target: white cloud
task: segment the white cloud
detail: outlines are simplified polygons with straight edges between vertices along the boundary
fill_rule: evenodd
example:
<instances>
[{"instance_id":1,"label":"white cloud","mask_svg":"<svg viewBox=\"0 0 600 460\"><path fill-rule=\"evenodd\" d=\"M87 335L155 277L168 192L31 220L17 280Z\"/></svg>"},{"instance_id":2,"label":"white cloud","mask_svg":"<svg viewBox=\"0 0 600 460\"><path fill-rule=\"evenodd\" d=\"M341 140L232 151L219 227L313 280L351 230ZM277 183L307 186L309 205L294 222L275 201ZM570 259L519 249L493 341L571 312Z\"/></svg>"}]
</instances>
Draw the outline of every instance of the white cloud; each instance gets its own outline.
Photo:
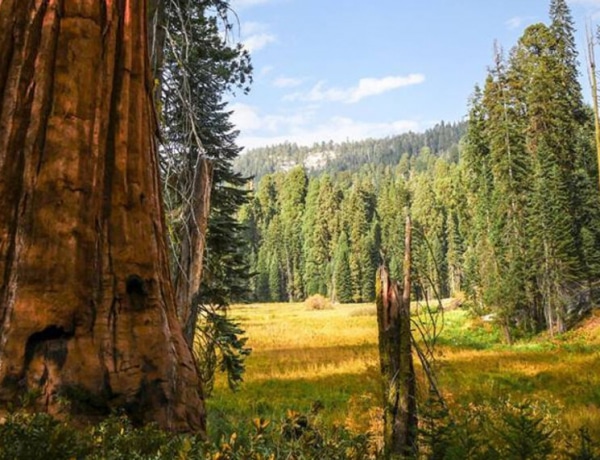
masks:
<instances>
[{"instance_id":1,"label":"white cloud","mask_svg":"<svg viewBox=\"0 0 600 460\"><path fill-rule=\"evenodd\" d=\"M525 26L536 22L536 16L515 16L505 21L505 26L510 30L514 30L519 29Z\"/></svg>"},{"instance_id":2,"label":"white cloud","mask_svg":"<svg viewBox=\"0 0 600 460\"><path fill-rule=\"evenodd\" d=\"M289 88L298 86L302 84L304 80L305 79L299 78L294 78L282 76L280 76L273 81L273 85L276 87L281 88Z\"/></svg>"},{"instance_id":3,"label":"white cloud","mask_svg":"<svg viewBox=\"0 0 600 460\"><path fill-rule=\"evenodd\" d=\"M261 34L254 35L244 38L243 41L244 46L250 53L255 52L263 48L269 44L275 42L276 38L273 34L263 33Z\"/></svg>"},{"instance_id":4,"label":"white cloud","mask_svg":"<svg viewBox=\"0 0 600 460\"><path fill-rule=\"evenodd\" d=\"M413 120L399 120L388 122L367 122L359 121L346 117L336 116L319 123L315 122L315 112L311 106L298 111L291 115L260 115L254 107L239 103L232 105L233 114L231 120L240 131L239 144L247 149L286 142L294 142L300 145L311 145L317 142L326 141L342 142L348 140L358 140L368 138L377 138L404 133L411 130L416 131L422 128L422 124Z\"/></svg>"},{"instance_id":5,"label":"white cloud","mask_svg":"<svg viewBox=\"0 0 600 460\"><path fill-rule=\"evenodd\" d=\"M325 88L325 81L320 81L309 91L305 93L298 92L284 96L284 100L293 101L310 101L314 102L323 101L329 101L349 103L355 103L367 97L379 95L392 90L407 86L419 84L425 81L424 75L420 74L410 74L406 76L388 76L380 78L361 78L356 86L349 88Z\"/></svg>"},{"instance_id":6,"label":"white cloud","mask_svg":"<svg viewBox=\"0 0 600 460\"><path fill-rule=\"evenodd\" d=\"M363 98L381 94L388 91L407 86L419 84L424 82L425 78L422 74L411 74L407 76L391 76L378 79L374 78L364 78L360 80L357 88L353 89L349 102L357 102Z\"/></svg>"},{"instance_id":7,"label":"white cloud","mask_svg":"<svg viewBox=\"0 0 600 460\"><path fill-rule=\"evenodd\" d=\"M506 21L505 24L511 30L519 28L524 22L525 18L517 16L518 17L513 17Z\"/></svg>"},{"instance_id":8,"label":"white cloud","mask_svg":"<svg viewBox=\"0 0 600 460\"><path fill-rule=\"evenodd\" d=\"M252 53L257 51L263 48L269 44L277 41L276 36L269 32L267 25L256 22L247 22L242 25L242 42L247 50Z\"/></svg>"},{"instance_id":9,"label":"white cloud","mask_svg":"<svg viewBox=\"0 0 600 460\"><path fill-rule=\"evenodd\" d=\"M236 104L231 104L229 108L232 112L230 120L236 127L238 129L242 131L253 131L261 128L262 125L260 117L256 111L250 106L240 103L234 103Z\"/></svg>"},{"instance_id":10,"label":"white cloud","mask_svg":"<svg viewBox=\"0 0 600 460\"><path fill-rule=\"evenodd\" d=\"M282 130L287 131L292 131L309 123L314 115L313 109L309 107L303 109L295 110L293 114L289 115L261 115L254 107L241 103L237 103L230 106L232 111L231 120L234 125L242 132L246 133L258 131L264 131L274 133Z\"/></svg>"}]
</instances>

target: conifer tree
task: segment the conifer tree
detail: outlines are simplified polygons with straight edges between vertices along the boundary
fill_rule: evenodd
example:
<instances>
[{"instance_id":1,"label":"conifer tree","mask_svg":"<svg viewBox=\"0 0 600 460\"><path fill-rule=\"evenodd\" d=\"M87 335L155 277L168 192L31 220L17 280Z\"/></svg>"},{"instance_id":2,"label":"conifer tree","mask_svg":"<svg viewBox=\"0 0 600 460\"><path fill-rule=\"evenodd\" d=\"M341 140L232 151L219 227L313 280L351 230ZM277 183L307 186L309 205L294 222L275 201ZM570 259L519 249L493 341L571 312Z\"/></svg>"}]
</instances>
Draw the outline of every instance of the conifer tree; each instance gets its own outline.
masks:
<instances>
[{"instance_id":1,"label":"conifer tree","mask_svg":"<svg viewBox=\"0 0 600 460\"><path fill-rule=\"evenodd\" d=\"M448 296L446 253L447 244L446 239L446 219L445 212L433 188L434 179L432 171L418 176L412 181L411 200L411 212L415 228L415 233L413 253L414 267L419 273L419 277L415 279L415 285L421 289L423 294L431 299L441 296Z\"/></svg>"},{"instance_id":2,"label":"conifer tree","mask_svg":"<svg viewBox=\"0 0 600 460\"><path fill-rule=\"evenodd\" d=\"M322 272L327 262L327 248L323 237L322 236L323 230L319 225L318 207L319 195L319 179L313 179L309 181L302 227L303 239L303 280L307 297L318 293L323 294L327 294L326 290L325 279Z\"/></svg>"},{"instance_id":3,"label":"conifer tree","mask_svg":"<svg viewBox=\"0 0 600 460\"><path fill-rule=\"evenodd\" d=\"M350 251L348 237L345 231L342 231L339 236L334 259L334 296L335 300L341 303L348 303L353 301L353 294L354 296L349 259L349 253Z\"/></svg>"},{"instance_id":4,"label":"conifer tree","mask_svg":"<svg viewBox=\"0 0 600 460\"><path fill-rule=\"evenodd\" d=\"M282 263L285 275L285 286L287 301L297 301L304 297L304 288L302 280L302 222L305 204L307 181L306 173L302 167L296 167L285 175L279 197L281 213Z\"/></svg>"},{"instance_id":5,"label":"conifer tree","mask_svg":"<svg viewBox=\"0 0 600 460\"><path fill-rule=\"evenodd\" d=\"M369 237L370 233L370 224L374 214L374 196L365 189L361 184L357 182L345 197L342 209L344 226L347 230L350 250L349 257L350 272L352 287L352 297L355 302L367 301L372 300L374 293L372 281L374 277L376 268L373 258L373 248Z\"/></svg>"},{"instance_id":6,"label":"conifer tree","mask_svg":"<svg viewBox=\"0 0 600 460\"><path fill-rule=\"evenodd\" d=\"M495 260L495 268L490 285L486 287L486 301L496 307L507 338L510 342L509 334L510 326L516 316L527 313L525 289L527 276L525 271L527 254L526 244L529 239L525 232L528 216L527 201L531 168L529 155L526 150L524 127L525 122L521 91L522 87L517 83L518 77L511 68L507 69L502 52L496 49L495 64L486 83L483 102L487 116L486 134L490 155L490 167L493 180L490 242L493 249Z\"/></svg>"},{"instance_id":7,"label":"conifer tree","mask_svg":"<svg viewBox=\"0 0 600 460\"><path fill-rule=\"evenodd\" d=\"M394 279L401 279L402 273L402 262L404 251L404 209L408 204L408 193L404 181L390 176L384 180L377 196L377 216L378 214L381 230L381 247L386 263L389 268L390 276Z\"/></svg>"},{"instance_id":8,"label":"conifer tree","mask_svg":"<svg viewBox=\"0 0 600 460\"><path fill-rule=\"evenodd\" d=\"M526 141L533 160L533 192L530 196L531 204L530 228L533 240L531 257L537 268L537 285L542 301L538 315L542 313L545 326L551 330L563 328L565 302L572 285L583 276L584 255L579 251L580 227L577 216L580 212L574 170L576 151L576 93L572 92L569 68L571 59L564 55L569 46L560 40L569 34L560 34L540 23L529 27L523 35L515 52L514 65L522 81L527 82L523 92L527 116Z\"/></svg>"},{"instance_id":9,"label":"conifer tree","mask_svg":"<svg viewBox=\"0 0 600 460\"><path fill-rule=\"evenodd\" d=\"M320 178L318 204L317 225L319 227L322 256L326 262L325 270L322 269L321 276L324 277L324 282L328 296L333 297L333 287L334 283L333 276L334 271L333 264L335 249L340 231L340 215L341 192L334 187L331 176L325 174Z\"/></svg>"}]
</instances>

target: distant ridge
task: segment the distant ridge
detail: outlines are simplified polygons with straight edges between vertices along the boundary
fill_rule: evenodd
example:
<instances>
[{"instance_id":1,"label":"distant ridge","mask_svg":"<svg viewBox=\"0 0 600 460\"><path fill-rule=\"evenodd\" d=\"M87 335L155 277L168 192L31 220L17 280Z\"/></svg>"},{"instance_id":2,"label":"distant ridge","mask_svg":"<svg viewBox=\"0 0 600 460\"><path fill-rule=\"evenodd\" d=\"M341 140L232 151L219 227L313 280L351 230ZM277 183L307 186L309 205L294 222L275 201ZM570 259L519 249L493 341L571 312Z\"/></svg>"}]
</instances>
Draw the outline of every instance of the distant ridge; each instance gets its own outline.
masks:
<instances>
[{"instance_id":1,"label":"distant ridge","mask_svg":"<svg viewBox=\"0 0 600 460\"><path fill-rule=\"evenodd\" d=\"M442 122L422 133L410 132L387 138L338 143L332 141L317 143L310 147L300 146L294 143L284 143L262 148L253 149L239 156L234 163L234 169L245 176L253 176L257 181L266 174L288 170L297 165L303 165L310 173L350 171L358 170L364 164L396 165L403 156L413 157L426 148L434 155L443 156L451 160L458 160L458 145L466 130L466 122L447 123Z\"/></svg>"}]
</instances>

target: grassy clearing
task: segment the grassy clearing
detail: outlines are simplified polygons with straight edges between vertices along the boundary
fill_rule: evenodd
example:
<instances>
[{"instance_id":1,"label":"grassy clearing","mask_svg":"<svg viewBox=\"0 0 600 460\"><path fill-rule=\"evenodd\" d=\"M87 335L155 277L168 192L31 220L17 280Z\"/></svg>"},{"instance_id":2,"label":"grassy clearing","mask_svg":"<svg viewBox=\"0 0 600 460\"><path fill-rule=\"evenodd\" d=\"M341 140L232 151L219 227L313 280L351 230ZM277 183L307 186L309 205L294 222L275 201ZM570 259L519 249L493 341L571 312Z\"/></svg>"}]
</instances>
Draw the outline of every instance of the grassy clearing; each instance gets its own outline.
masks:
<instances>
[{"instance_id":1,"label":"grassy clearing","mask_svg":"<svg viewBox=\"0 0 600 460\"><path fill-rule=\"evenodd\" d=\"M278 420L283 419L288 408L307 413L315 406L324 407L319 416L326 426L343 425L357 431L366 431L378 423L377 410L379 391L376 317L373 305L337 305L327 310L308 310L304 304L286 304L236 305L231 313L246 329L253 352L248 360L244 383L238 392L230 393L224 381L217 381L209 406L211 428L215 436L232 426L256 416ZM535 400L548 405L566 431L573 432L586 425L593 436L600 440L600 315L591 318L579 329L554 338L544 336L521 341L511 347L501 344L499 332L495 326L470 317L462 310L445 312L444 327L436 349L440 385L450 405L481 404L507 398L514 401Z\"/></svg>"}]
</instances>

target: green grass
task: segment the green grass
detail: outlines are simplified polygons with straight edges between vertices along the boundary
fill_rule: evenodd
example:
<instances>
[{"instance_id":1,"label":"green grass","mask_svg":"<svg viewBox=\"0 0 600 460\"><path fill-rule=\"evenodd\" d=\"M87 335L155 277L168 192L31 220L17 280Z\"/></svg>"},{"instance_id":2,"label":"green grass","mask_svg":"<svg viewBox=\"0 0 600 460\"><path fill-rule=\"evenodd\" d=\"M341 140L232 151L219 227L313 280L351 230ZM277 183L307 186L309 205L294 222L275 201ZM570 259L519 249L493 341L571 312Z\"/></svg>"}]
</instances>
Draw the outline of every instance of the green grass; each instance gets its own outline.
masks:
<instances>
[{"instance_id":1,"label":"green grass","mask_svg":"<svg viewBox=\"0 0 600 460\"><path fill-rule=\"evenodd\" d=\"M244 385L235 393L229 392L223 379L218 379L213 394L208 402L209 423L216 434L255 416L278 420L284 418L288 408L306 413L316 404L324 407L319 416L325 426L343 425L357 431L368 431L378 424L379 384L376 317L373 305L336 305L330 310L308 310L304 304L288 304L236 305L231 312L246 330L253 353L248 359ZM564 430L574 432L586 425L594 437L600 439L600 317L592 318L582 328L554 338L543 336L520 341L510 347L502 343L497 326L471 317L467 312L460 310L445 312L443 327L436 346L437 370L440 386L451 407L485 403L507 398L517 401L526 399L542 401L553 408Z\"/></svg>"}]
</instances>

